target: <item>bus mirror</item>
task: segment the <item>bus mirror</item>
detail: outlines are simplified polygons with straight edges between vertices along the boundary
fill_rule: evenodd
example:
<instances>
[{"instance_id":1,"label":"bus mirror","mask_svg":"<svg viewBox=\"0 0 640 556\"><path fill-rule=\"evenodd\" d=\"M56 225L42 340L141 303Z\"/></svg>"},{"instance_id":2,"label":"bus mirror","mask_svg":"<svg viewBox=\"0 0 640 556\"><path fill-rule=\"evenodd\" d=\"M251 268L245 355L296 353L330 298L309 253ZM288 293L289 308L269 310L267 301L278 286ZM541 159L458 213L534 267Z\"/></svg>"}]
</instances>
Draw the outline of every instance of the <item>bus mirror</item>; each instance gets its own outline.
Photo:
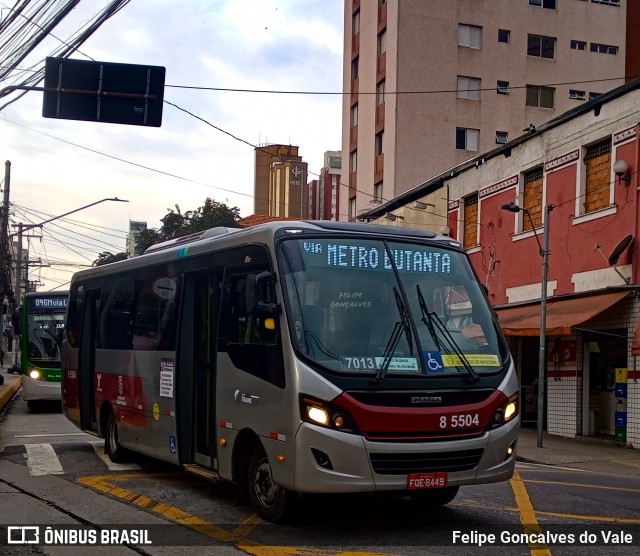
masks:
<instances>
[{"instance_id":1,"label":"bus mirror","mask_svg":"<svg viewBox=\"0 0 640 556\"><path fill-rule=\"evenodd\" d=\"M257 274L251 274L247 276L246 285L246 308L247 314L256 314L269 315L279 312L279 307L274 302L269 302L267 292L271 289L273 281L272 274L267 271Z\"/></svg>"}]
</instances>

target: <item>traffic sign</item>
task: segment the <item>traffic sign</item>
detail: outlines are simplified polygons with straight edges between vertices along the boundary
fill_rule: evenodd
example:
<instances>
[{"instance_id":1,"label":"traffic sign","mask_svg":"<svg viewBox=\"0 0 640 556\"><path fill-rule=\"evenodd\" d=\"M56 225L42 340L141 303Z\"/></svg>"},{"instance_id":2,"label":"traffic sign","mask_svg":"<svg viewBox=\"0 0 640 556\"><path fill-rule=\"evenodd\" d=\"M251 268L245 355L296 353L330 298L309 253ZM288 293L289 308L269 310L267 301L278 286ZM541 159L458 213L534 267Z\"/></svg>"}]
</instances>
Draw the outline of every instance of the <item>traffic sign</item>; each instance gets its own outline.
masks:
<instances>
[{"instance_id":1,"label":"traffic sign","mask_svg":"<svg viewBox=\"0 0 640 556\"><path fill-rule=\"evenodd\" d=\"M45 77L43 103L43 117L157 127L161 126L165 75L165 68L160 66L138 65L90 61L48 57L45 66Z\"/></svg>"}]
</instances>

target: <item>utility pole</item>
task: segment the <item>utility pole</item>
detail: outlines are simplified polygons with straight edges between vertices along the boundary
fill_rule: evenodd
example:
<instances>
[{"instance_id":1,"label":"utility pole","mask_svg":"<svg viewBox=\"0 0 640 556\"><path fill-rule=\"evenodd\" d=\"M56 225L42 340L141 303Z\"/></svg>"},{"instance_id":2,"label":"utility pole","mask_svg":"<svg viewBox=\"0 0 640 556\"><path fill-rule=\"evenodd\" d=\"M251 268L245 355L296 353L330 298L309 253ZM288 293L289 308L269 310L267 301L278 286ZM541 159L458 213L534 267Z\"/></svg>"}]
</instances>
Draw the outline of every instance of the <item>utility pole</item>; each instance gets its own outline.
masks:
<instances>
[{"instance_id":1,"label":"utility pole","mask_svg":"<svg viewBox=\"0 0 640 556\"><path fill-rule=\"evenodd\" d=\"M3 275L2 279L2 283L8 290L11 286L10 271L10 255L8 230L9 224L9 206L10 184L10 176L11 162L7 160L5 163L5 171L3 204L2 208L0 240L1 241L0 250L0 271ZM4 339L4 334L5 314L0 315L0 340ZM0 304L4 305L4 298L8 295L9 291L3 291L0 301Z\"/></svg>"},{"instance_id":2,"label":"utility pole","mask_svg":"<svg viewBox=\"0 0 640 556\"><path fill-rule=\"evenodd\" d=\"M18 243L16 259L16 285L15 289L16 305L20 307L21 299L22 269L22 242L23 224L19 222L18 227Z\"/></svg>"},{"instance_id":3,"label":"utility pole","mask_svg":"<svg viewBox=\"0 0 640 556\"><path fill-rule=\"evenodd\" d=\"M4 190L2 214L2 228L1 232L2 250L8 249L8 238L9 216L9 207L10 185L10 178L11 162L7 160L5 163L5 169ZM8 255L8 250L6 254Z\"/></svg>"}]
</instances>

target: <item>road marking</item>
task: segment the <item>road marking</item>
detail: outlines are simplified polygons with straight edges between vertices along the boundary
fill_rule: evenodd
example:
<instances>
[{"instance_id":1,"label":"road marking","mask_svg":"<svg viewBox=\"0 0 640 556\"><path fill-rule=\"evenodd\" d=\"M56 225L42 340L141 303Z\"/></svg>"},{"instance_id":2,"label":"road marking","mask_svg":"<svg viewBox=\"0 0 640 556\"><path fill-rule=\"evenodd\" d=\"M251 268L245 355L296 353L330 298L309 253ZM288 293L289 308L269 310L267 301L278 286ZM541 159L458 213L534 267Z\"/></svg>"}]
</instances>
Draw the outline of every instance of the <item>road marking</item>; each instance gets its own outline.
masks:
<instances>
[{"instance_id":1,"label":"road marking","mask_svg":"<svg viewBox=\"0 0 640 556\"><path fill-rule=\"evenodd\" d=\"M216 524L205 521L182 510L154 500L134 492L116 486L111 483L132 478L147 478L140 475L78 477L77 482L95 490L116 497L160 515L167 520L187 527L198 533L203 534L215 540L232 544L237 548L249 554L256 556L292 556L296 555L313 556L347 556L351 555L366 556L389 556L382 553L343 551L337 552L324 549L301 547L266 546L262 543L245 537L242 533L252 529L260 518L254 515L249 518L234 531L227 531Z\"/></svg>"},{"instance_id":2,"label":"road marking","mask_svg":"<svg viewBox=\"0 0 640 556\"><path fill-rule=\"evenodd\" d=\"M640 519L611 517L569 514L550 512L536 511L537 514L552 517L557 517L582 521L586 521L608 523L625 524L627 525L640 524Z\"/></svg>"},{"instance_id":3,"label":"road marking","mask_svg":"<svg viewBox=\"0 0 640 556\"><path fill-rule=\"evenodd\" d=\"M524 483L520 477L519 473L516 471L510 480L510 484L514 493L515 499L520 516L520 521L524 528L526 534L542 534L542 530L537 522L536 513L533 507L525 487ZM551 552L546 544L542 543L538 545L529 544L529 546L532 556L550 556Z\"/></svg>"},{"instance_id":4,"label":"road marking","mask_svg":"<svg viewBox=\"0 0 640 556\"><path fill-rule=\"evenodd\" d=\"M584 473L592 473L592 471L581 469L565 467L558 466L546 464L530 463L517 463L516 467L523 470L535 470L541 472L562 470L566 471Z\"/></svg>"},{"instance_id":5,"label":"road marking","mask_svg":"<svg viewBox=\"0 0 640 556\"><path fill-rule=\"evenodd\" d=\"M608 486L604 486L588 484L576 483L553 481L548 481L529 479L522 480L527 483L533 483L555 485L562 486L575 487L595 489L604 490L621 491L626 492L639 493L640 489L635 489L629 488Z\"/></svg>"},{"instance_id":6,"label":"road marking","mask_svg":"<svg viewBox=\"0 0 640 556\"><path fill-rule=\"evenodd\" d=\"M31 438L50 437L73 436L86 436L86 433L80 432L74 432L72 433L62 433L40 434L16 435L12 438Z\"/></svg>"},{"instance_id":7,"label":"road marking","mask_svg":"<svg viewBox=\"0 0 640 556\"><path fill-rule=\"evenodd\" d=\"M139 465L132 463L116 463L112 462L108 455L104 453L104 441L93 440L88 442L93 448L96 454L104 463L110 471L123 471L140 470Z\"/></svg>"},{"instance_id":8,"label":"road marking","mask_svg":"<svg viewBox=\"0 0 640 556\"><path fill-rule=\"evenodd\" d=\"M40 476L52 474L64 474L61 464L51 444L25 444L27 463L31 476Z\"/></svg>"}]
</instances>

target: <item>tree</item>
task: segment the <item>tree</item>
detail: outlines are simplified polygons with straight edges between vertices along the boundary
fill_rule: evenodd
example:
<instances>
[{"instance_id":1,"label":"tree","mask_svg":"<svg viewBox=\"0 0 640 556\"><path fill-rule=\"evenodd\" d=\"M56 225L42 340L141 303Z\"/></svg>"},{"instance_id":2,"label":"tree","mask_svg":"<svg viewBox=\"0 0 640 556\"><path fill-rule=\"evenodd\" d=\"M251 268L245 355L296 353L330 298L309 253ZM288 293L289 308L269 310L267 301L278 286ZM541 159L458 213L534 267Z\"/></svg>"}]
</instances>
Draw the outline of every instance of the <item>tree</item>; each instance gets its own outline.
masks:
<instances>
[{"instance_id":1,"label":"tree","mask_svg":"<svg viewBox=\"0 0 640 556\"><path fill-rule=\"evenodd\" d=\"M139 245L142 252L152 245L158 243L181 237L217 226L230 227L237 227L236 221L240 216L240 209L236 207L231 207L207 197L203 205L192 211L182 213L180 207L176 204L175 209L167 209L168 213L161 219L162 225L159 229L149 229L141 231Z\"/></svg>"},{"instance_id":2,"label":"tree","mask_svg":"<svg viewBox=\"0 0 640 556\"><path fill-rule=\"evenodd\" d=\"M99 254L97 259L93 261L92 266L99 266L107 264L118 261L125 260L127 257L125 252L121 252L116 254L106 251Z\"/></svg>"}]
</instances>

